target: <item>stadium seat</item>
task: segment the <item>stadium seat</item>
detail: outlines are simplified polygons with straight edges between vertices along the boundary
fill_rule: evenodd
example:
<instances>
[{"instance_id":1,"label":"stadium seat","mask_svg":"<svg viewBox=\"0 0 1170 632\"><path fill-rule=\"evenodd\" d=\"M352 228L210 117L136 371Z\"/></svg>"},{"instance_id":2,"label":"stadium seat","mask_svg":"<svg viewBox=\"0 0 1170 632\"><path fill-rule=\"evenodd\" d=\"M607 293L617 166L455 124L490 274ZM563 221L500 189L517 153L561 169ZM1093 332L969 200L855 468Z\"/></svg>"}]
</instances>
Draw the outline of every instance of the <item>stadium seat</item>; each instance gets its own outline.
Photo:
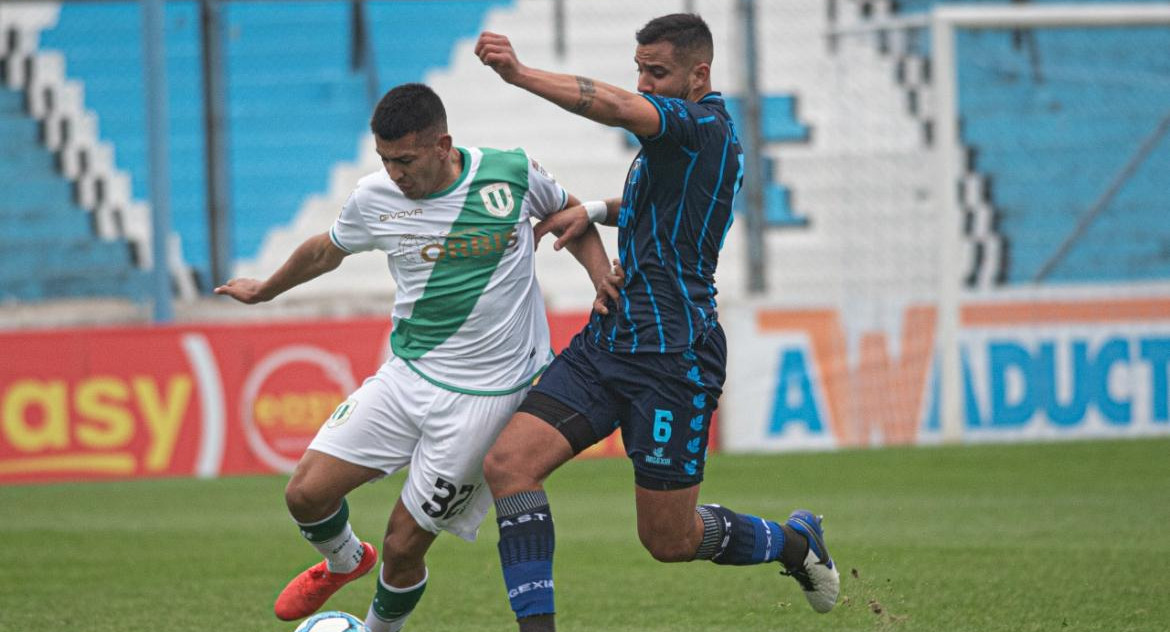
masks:
<instances>
[{"instance_id":1,"label":"stadium seat","mask_svg":"<svg viewBox=\"0 0 1170 632\"><path fill-rule=\"evenodd\" d=\"M327 190L333 165L353 158L354 142L366 128L371 106L363 70L354 70L351 57L350 4L341 2L226 3L223 14L226 25L227 71L232 204L232 248L235 258L254 257L269 231L290 221L309 196ZM142 79L140 18L137 5L112 3L90 4L68 3L62 6L57 27L42 33L42 46L65 52L68 76L84 82L87 105L98 114L102 138L114 145L118 166L131 174L133 197L148 198L148 176ZM181 237L185 256L207 279L208 249L202 79L200 67L198 3L167 2L167 62L170 120L172 224ZM455 38L475 33L485 10L504 3L467 0L374 3L367 7L372 31L378 33L375 49L380 90L402 82L423 80L428 68L447 64Z\"/></svg>"},{"instance_id":2,"label":"stadium seat","mask_svg":"<svg viewBox=\"0 0 1170 632\"><path fill-rule=\"evenodd\" d=\"M130 196L137 201L150 199L146 119L146 97L143 84L141 18L138 5L117 3L67 3L62 5L56 27L40 33L41 49L59 51L64 55L66 76L83 84L85 106L95 114L100 138L112 146L115 165L129 176ZM169 148L172 228L181 236L185 253L199 255L190 259L201 277L206 278L206 250L189 247L188 240L206 241L204 141L199 50L198 7L196 2L168 2L166 9L166 30L169 127Z\"/></svg>"},{"instance_id":3,"label":"stadium seat","mask_svg":"<svg viewBox=\"0 0 1170 632\"><path fill-rule=\"evenodd\" d=\"M1170 29L1162 27L1032 29L1023 43L1013 31L961 30L956 38L962 139L972 159L969 167L986 179L996 227L1005 244L1006 283L1030 283L1081 218L1100 201L1160 121L1170 114L1170 61L1164 53L1170 49ZM1164 198L1170 155L1170 139L1164 137L1141 166L1120 183L1117 195L1104 206L1063 259L1051 270L1048 280L1067 282L1135 281L1170 276L1170 256L1158 232L1144 228L1164 224L1168 208ZM899 0L894 8L901 13L920 13L951 1ZM1056 4L1046 0L1032 4ZM921 41L920 52L928 55Z\"/></svg>"},{"instance_id":4,"label":"stadium seat","mask_svg":"<svg viewBox=\"0 0 1170 632\"><path fill-rule=\"evenodd\" d=\"M129 245L123 240L102 240L95 234L91 215L75 204L72 185L59 173L55 156L41 145L39 124L26 113L23 92L0 87L0 198L0 221L12 229L0 238L0 300L42 300L55 298L113 296L136 299L143 296L147 287L145 275L135 266Z\"/></svg>"}]
</instances>

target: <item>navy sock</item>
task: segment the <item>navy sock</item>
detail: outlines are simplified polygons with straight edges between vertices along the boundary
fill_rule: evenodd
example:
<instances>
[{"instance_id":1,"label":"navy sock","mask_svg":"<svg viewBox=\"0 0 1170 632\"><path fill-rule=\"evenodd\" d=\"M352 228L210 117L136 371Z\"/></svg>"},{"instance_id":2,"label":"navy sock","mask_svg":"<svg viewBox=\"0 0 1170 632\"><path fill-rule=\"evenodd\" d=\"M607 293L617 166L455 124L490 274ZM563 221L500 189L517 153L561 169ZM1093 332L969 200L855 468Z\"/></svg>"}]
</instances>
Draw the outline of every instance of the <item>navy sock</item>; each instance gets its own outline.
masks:
<instances>
[{"instance_id":1,"label":"navy sock","mask_svg":"<svg viewBox=\"0 0 1170 632\"><path fill-rule=\"evenodd\" d=\"M555 541L554 527L546 495L541 491L524 492L495 500L500 537L498 547L504 579L510 603L517 619L555 613L552 564Z\"/></svg>"},{"instance_id":2,"label":"navy sock","mask_svg":"<svg viewBox=\"0 0 1170 632\"><path fill-rule=\"evenodd\" d=\"M696 510L704 522L704 538L696 554L696 559L709 559L717 564L730 565L752 565L778 560L785 548L786 539L785 530L776 522L745 514L740 514L719 505L700 505Z\"/></svg>"}]
</instances>

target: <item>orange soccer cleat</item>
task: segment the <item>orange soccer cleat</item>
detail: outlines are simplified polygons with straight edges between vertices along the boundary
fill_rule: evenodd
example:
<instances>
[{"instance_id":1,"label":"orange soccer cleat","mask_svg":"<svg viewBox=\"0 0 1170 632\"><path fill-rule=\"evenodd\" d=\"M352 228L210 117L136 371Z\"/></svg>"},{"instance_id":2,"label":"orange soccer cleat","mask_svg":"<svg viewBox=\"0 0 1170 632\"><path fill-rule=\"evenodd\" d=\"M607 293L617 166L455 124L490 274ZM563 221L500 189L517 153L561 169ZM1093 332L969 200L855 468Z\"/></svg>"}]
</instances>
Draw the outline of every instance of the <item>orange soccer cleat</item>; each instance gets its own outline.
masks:
<instances>
[{"instance_id":1,"label":"orange soccer cleat","mask_svg":"<svg viewBox=\"0 0 1170 632\"><path fill-rule=\"evenodd\" d=\"M296 576L282 591L275 602L274 609L276 617L282 620L289 621L306 617L320 609L331 596L344 585L368 573L374 566L377 560L376 550L370 543L362 542L363 555L357 568L348 573L334 573L329 571L324 560Z\"/></svg>"}]
</instances>

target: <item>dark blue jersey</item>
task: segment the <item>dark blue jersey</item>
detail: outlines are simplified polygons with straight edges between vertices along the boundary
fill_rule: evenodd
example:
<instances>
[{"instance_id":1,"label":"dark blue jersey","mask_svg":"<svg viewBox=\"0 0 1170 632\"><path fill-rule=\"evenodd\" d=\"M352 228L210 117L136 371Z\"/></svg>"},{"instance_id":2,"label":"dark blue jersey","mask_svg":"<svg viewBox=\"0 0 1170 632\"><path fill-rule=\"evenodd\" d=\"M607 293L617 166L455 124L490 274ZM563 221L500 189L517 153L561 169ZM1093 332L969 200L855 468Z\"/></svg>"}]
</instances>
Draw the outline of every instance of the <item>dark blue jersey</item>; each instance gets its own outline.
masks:
<instances>
[{"instance_id":1,"label":"dark blue jersey","mask_svg":"<svg viewBox=\"0 0 1170 632\"><path fill-rule=\"evenodd\" d=\"M722 243L732 223L732 202L742 180L743 153L720 93L710 93L697 102L643 94L658 110L661 123L657 135L639 138L642 148L630 167L622 197L618 239L619 257L627 278L619 300L608 316L594 315L589 326L592 341L610 351L662 353L688 350L717 324L714 275Z\"/></svg>"}]
</instances>

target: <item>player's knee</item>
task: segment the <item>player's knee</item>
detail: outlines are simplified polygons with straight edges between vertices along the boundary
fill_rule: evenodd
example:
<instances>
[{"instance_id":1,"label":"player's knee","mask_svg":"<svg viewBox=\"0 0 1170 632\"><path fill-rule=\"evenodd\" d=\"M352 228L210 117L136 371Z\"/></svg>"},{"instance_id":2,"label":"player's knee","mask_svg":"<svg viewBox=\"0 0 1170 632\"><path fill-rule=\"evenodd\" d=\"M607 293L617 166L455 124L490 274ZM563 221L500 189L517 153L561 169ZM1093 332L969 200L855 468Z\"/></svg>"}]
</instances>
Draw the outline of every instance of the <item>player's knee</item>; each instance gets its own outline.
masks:
<instances>
[{"instance_id":1,"label":"player's knee","mask_svg":"<svg viewBox=\"0 0 1170 632\"><path fill-rule=\"evenodd\" d=\"M423 556L417 551L410 547L408 543L403 541L392 534L388 534L384 537L382 547L384 564L391 569L401 572L423 566Z\"/></svg>"},{"instance_id":2,"label":"player's knee","mask_svg":"<svg viewBox=\"0 0 1170 632\"><path fill-rule=\"evenodd\" d=\"M323 515L334 509L336 499L328 498L320 492L294 479L289 482L285 490L285 501L291 515L300 522L311 522L328 516Z\"/></svg>"},{"instance_id":3,"label":"player's knee","mask_svg":"<svg viewBox=\"0 0 1170 632\"><path fill-rule=\"evenodd\" d=\"M695 551L685 539L665 537L659 534L639 533L640 539L645 548L655 560L666 563L690 561L694 558Z\"/></svg>"},{"instance_id":4,"label":"player's knee","mask_svg":"<svg viewBox=\"0 0 1170 632\"><path fill-rule=\"evenodd\" d=\"M416 537L396 531L392 531L384 536L382 544L382 579L392 586L406 586L416 584L424 579L426 572L425 555L428 544Z\"/></svg>"},{"instance_id":5,"label":"player's knee","mask_svg":"<svg viewBox=\"0 0 1170 632\"><path fill-rule=\"evenodd\" d=\"M484 476L494 496L509 495L515 492L514 488L522 488L524 481L524 477L520 470L520 462L513 458L507 450L492 448L486 455L483 462Z\"/></svg>"}]
</instances>

